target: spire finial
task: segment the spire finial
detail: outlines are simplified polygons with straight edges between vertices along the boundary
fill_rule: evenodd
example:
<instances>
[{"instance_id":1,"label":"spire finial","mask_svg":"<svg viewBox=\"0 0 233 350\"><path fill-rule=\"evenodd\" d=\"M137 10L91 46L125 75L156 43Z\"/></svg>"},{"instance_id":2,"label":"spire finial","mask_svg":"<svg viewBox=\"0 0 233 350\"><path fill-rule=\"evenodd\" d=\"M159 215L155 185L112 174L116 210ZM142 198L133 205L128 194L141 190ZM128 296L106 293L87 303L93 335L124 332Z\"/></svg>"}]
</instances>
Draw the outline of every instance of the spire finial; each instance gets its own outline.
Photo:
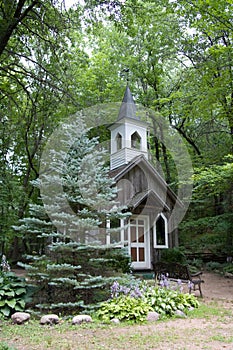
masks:
<instances>
[{"instance_id":1,"label":"spire finial","mask_svg":"<svg viewBox=\"0 0 233 350\"><path fill-rule=\"evenodd\" d=\"M130 72L129 68L124 68L122 71L121 75L125 77L126 77L127 86L129 86L129 72Z\"/></svg>"},{"instance_id":2,"label":"spire finial","mask_svg":"<svg viewBox=\"0 0 233 350\"><path fill-rule=\"evenodd\" d=\"M127 118L139 120L141 119L136 115L136 106L132 95L130 89L128 85L127 84L124 95L120 109L118 116L118 121L124 118Z\"/></svg>"}]
</instances>

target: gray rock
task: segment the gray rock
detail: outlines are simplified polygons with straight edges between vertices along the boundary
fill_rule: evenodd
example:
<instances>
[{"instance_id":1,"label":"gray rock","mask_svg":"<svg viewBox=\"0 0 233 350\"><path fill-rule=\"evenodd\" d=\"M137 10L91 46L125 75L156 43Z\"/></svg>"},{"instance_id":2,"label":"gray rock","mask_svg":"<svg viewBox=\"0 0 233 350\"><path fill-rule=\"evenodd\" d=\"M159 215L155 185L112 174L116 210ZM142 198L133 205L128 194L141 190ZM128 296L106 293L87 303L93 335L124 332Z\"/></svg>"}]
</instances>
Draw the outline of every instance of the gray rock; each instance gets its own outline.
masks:
<instances>
[{"instance_id":1,"label":"gray rock","mask_svg":"<svg viewBox=\"0 0 233 350\"><path fill-rule=\"evenodd\" d=\"M74 316L72 320L72 324L74 325L76 324L87 323L92 322L92 320L91 316L87 315L76 315L78 316Z\"/></svg>"},{"instance_id":2,"label":"gray rock","mask_svg":"<svg viewBox=\"0 0 233 350\"><path fill-rule=\"evenodd\" d=\"M159 314L157 312L152 311L148 312L148 314L146 320L150 322L157 321L159 318Z\"/></svg>"},{"instance_id":3,"label":"gray rock","mask_svg":"<svg viewBox=\"0 0 233 350\"><path fill-rule=\"evenodd\" d=\"M48 325L58 324L59 322L59 317L55 314L47 314L49 315L45 315L41 317L40 322L41 325L50 324Z\"/></svg>"},{"instance_id":4,"label":"gray rock","mask_svg":"<svg viewBox=\"0 0 233 350\"><path fill-rule=\"evenodd\" d=\"M11 318L14 324L22 324L28 321L29 321L30 317L30 314L29 313L21 312L14 312L16 313L12 314Z\"/></svg>"},{"instance_id":5,"label":"gray rock","mask_svg":"<svg viewBox=\"0 0 233 350\"><path fill-rule=\"evenodd\" d=\"M195 308L193 307L189 307L188 310L191 311L195 310Z\"/></svg>"},{"instance_id":6,"label":"gray rock","mask_svg":"<svg viewBox=\"0 0 233 350\"><path fill-rule=\"evenodd\" d=\"M120 322L121 321L117 318L113 318L112 320L111 318L111 322L115 324L119 324Z\"/></svg>"},{"instance_id":7,"label":"gray rock","mask_svg":"<svg viewBox=\"0 0 233 350\"><path fill-rule=\"evenodd\" d=\"M176 316L182 318L186 318L187 317L184 312L183 312L180 310L176 310L175 313Z\"/></svg>"}]
</instances>

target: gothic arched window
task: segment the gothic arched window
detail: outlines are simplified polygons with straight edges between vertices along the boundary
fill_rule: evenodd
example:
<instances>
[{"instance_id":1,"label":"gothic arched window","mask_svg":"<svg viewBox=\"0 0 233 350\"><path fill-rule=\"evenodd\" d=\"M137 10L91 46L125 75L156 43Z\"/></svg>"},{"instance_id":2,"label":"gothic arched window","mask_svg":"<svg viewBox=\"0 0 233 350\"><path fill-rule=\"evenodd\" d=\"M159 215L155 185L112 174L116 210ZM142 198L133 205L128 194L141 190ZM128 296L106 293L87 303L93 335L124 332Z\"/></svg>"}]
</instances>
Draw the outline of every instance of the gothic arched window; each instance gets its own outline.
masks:
<instances>
[{"instance_id":1,"label":"gothic arched window","mask_svg":"<svg viewBox=\"0 0 233 350\"><path fill-rule=\"evenodd\" d=\"M168 234L167 223L167 219L163 213L162 213L157 216L154 226L154 247L157 248L168 248Z\"/></svg>"},{"instance_id":2,"label":"gothic arched window","mask_svg":"<svg viewBox=\"0 0 233 350\"><path fill-rule=\"evenodd\" d=\"M140 151L141 145L141 138L137 131L135 132L131 135L131 148L139 149Z\"/></svg>"},{"instance_id":3,"label":"gothic arched window","mask_svg":"<svg viewBox=\"0 0 233 350\"><path fill-rule=\"evenodd\" d=\"M122 135L119 133L117 133L116 138L116 145L117 151L121 149L122 149Z\"/></svg>"}]
</instances>

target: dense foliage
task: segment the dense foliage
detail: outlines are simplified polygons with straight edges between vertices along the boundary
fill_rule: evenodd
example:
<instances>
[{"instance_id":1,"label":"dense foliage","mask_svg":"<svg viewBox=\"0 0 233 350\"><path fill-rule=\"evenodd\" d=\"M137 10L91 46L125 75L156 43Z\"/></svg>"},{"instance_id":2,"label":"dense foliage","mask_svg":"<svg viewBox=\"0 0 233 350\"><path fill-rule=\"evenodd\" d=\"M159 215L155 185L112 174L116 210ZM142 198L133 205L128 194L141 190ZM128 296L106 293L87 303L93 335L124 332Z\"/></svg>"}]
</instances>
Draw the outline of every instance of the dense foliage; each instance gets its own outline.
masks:
<instances>
[{"instance_id":1,"label":"dense foliage","mask_svg":"<svg viewBox=\"0 0 233 350\"><path fill-rule=\"evenodd\" d=\"M145 282L137 282L137 281L129 286L125 285L124 286L115 281L111 288L111 299L101 304L100 308L97 313L99 318L104 321L107 322L117 317L121 321L126 321L141 322L145 321L149 311L155 311L162 317L169 317L174 316L177 310L181 311L185 313L192 307L196 308L199 304L195 296L188 294L184 294L177 290L153 286L150 285Z\"/></svg>"},{"instance_id":2,"label":"dense foliage","mask_svg":"<svg viewBox=\"0 0 233 350\"><path fill-rule=\"evenodd\" d=\"M99 104L120 102L127 78L136 101L162 116L181 137L191 155L195 173L195 194L189 211L182 225L181 243L191 251L220 251L227 246L226 254L232 254L232 178L233 120L232 37L233 29L231 0L211 1L150 1L131 0L121 1L77 1L71 9L65 1L19 1L2 2L0 9L0 93L0 137L1 141L0 162L0 230L0 251L7 254L15 263L25 252L31 254L38 239L31 233L15 232L12 228L23 218L28 216L29 203L39 203L39 191L31 182L38 178L40 160L44 145L59 122L78 110ZM171 153L156 136L160 127L153 117L153 113L148 113L147 118L151 129L150 148L153 162L159 161L168 182L177 189L177 174ZM110 106L104 118L104 123L112 123ZM96 123L100 112L97 108L97 116L91 119L98 133L99 129Z\"/></svg>"},{"instance_id":3,"label":"dense foliage","mask_svg":"<svg viewBox=\"0 0 233 350\"><path fill-rule=\"evenodd\" d=\"M27 256L28 265L22 265L27 269L30 280L37 288L37 293L35 293L31 305L35 311L46 312L56 312L69 315L75 313L84 311L89 312L97 307L98 303L106 299L110 286L115 279L123 280L128 277L124 274L130 271L130 262L129 257L126 251L112 247L83 245L76 242L60 242L52 244L46 256L36 257L38 256Z\"/></svg>"},{"instance_id":4,"label":"dense foliage","mask_svg":"<svg viewBox=\"0 0 233 350\"><path fill-rule=\"evenodd\" d=\"M104 151L98 149L98 142L96 138L89 139L79 115L73 117L69 122L63 123L51 142L56 142L56 147L44 151L43 171L38 181L34 182L35 186L39 186L44 205L31 205L30 216L21 220L21 225L13 227L19 235L30 235L34 244L33 254L24 256L26 260L30 279L39 289L38 293L34 296L33 306L41 311L50 310L68 314L93 307L101 301L106 299L106 292L113 279L119 277L129 271L130 263L128 252L123 249L110 244L106 245L106 232L119 231L120 228L106 228L106 220L113 219L118 220L130 214L126 212L122 213L123 207L115 205L116 191L113 180L108 177L108 168L105 164Z\"/></svg>"},{"instance_id":5,"label":"dense foliage","mask_svg":"<svg viewBox=\"0 0 233 350\"><path fill-rule=\"evenodd\" d=\"M19 311L24 311L26 304L30 300L29 295L29 288L24 278L20 278L11 272L5 272L1 271L0 274L0 317L7 317L11 316L14 312Z\"/></svg>"}]
</instances>

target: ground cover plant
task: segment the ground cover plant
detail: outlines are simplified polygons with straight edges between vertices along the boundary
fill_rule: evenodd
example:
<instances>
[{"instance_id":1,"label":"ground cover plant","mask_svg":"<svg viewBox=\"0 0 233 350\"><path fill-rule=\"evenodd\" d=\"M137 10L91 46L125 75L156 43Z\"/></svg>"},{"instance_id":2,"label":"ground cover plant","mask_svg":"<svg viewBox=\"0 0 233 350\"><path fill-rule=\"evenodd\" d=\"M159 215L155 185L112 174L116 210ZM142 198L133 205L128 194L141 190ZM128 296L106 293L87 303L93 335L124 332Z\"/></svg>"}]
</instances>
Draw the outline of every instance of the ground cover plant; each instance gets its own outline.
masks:
<instances>
[{"instance_id":1,"label":"ground cover plant","mask_svg":"<svg viewBox=\"0 0 233 350\"><path fill-rule=\"evenodd\" d=\"M97 322L90 324L86 324L73 326L69 320L63 321L58 325L52 326L38 326L38 320L32 319L29 323L20 326L14 325L9 321L5 321L0 324L0 344L4 344L5 348L0 350L43 350L47 349L54 350L81 350L120 349L124 350L128 347L140 350L172 348L173 349L192 349L199 349L203 348L212 350L226 347L230 348L233 343L232 333L233 329L232 316L232 311L224 307L221 303L215 302L207 303L201 302L200 307L188 313L189 319L177 319L172 318L156 322L143 324L129 324L129 322L123 322L119 325L110 325ZM203 332L203 325L205 325L205 332Z\"/></svg>"},{"instance_id":2,"label":"ground cover plant","mask_svg":"<svg viewBox=\"0 0 233 350\"><path fill-rule=\"evenodd\" d=\"M23 311L27 302L30 300L29 295L29 287L26 282L24 278L20 278L11 272L6 272L0 271L0 317L9 317L13 313L17 311Z\"/></svg>"},{"instance_id":3,"label":"ground cover plant","mask_svg":"<svg viewBox=\"0 0 233 350\"><path fill-rule=\"evenodd\" d=\"M158 349L186 349L197 350L201 349L218 350L223 348L230 349L233 344L233 325L232 296L233 280L225 278L219 274L205 273L203 290L204 298L199 300L199 307L187 312L187 318L176 318L172 317L160 319L156 322L137 323L125 322L123 321L119 324L108 324L95 320L91 324L75 325L71 324L72 317L68 318L60 318L60 324L53 326L40 326L37 318L34 315L27 324L20 325L15 325L8 319L0 321L0 344L4 344L4 350L44 350L48 349L53 350L107 350L113 349L124 350L129 347L130 348L139 350Z\"/></svg>"},{"instance_id":4,"label":"ground cover plant","mask_svg":"<svg viewBox=\"0 0 233 350\"><path fill-rule=\"evenodd\" d=\"M145 281L135 281L134 285L128 286L120 285L116 280L111 288L111 299L105 302L101 303L100 309L98 310L97 315L102 321L107 322L112 319L117 318L122 321L144 322L149 311L155 311L162 317L169 317L174 316L177 310L187 313L192 308L196 308L199 306L199 302L194 295L181 293L181 286L180 282L176 287L176 290L169 288L169 281L165 276L161 283L161 286L152 286Z\"/></svg>"}]
</instances>

